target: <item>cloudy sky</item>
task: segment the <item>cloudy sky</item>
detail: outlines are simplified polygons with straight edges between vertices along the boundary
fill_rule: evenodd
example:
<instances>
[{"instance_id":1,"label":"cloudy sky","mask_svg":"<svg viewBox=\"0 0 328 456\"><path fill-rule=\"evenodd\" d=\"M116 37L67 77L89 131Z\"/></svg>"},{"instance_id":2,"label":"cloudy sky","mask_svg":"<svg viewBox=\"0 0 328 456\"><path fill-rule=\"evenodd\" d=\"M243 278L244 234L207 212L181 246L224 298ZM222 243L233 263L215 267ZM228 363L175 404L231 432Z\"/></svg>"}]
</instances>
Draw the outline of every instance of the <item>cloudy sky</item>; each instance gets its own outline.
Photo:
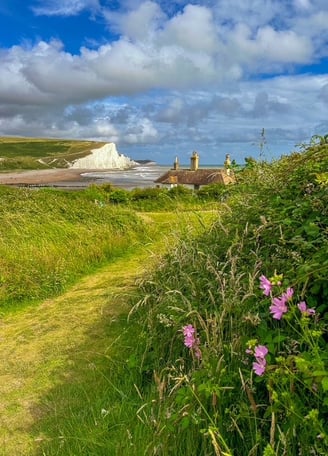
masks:
<instances>
[{"instance_id":1,"label":"cloudy sky","mask_svg":"<svg viewBox=\"0 0 328 456\"><path fill-rule=\"evenodd\" d=\"M116 142L119 151L135 159L148 158L164 164L171 163L177 154L185 164L193 150L198 150L203 164L221 164L227 152L241 164L246 156L258 157L260 153L268 160L298 149L295 145L309 141L312 134L328 134L328 0L159 0L0 0L0 135L99 140ZM265 145L261 148L263 128L265 135Z\"/></svg>"}]
</instances>

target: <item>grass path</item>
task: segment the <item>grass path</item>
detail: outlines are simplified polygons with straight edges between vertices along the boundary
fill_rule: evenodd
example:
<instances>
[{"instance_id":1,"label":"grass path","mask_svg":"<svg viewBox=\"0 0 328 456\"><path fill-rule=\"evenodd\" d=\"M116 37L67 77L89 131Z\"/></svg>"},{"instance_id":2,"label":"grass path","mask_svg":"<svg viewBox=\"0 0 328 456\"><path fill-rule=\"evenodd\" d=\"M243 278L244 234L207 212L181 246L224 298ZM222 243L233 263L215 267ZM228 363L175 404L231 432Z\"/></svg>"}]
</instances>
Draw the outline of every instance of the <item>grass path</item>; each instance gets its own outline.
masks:
<instances>
[{"instance_id":1,"label":"grass path","mask_svg":"<svg viewBox=\"0 0 328 456\"><path fill-rule=\"evenodd\" d=\"M89 339L96 327L95 344L100 346L104 340L100 340L106 335L99 332L99 319L113 320L125 310L126 302L124 296L132 286L136 278L143 273L145 260L151 253L137 251L130 259L124 258L119 260L93 275L86 277L68 292L58 298L46 301L36 308L30 308L2 319L0 329L0 454L4 456L25 455L31 454L40 436L32 437L28 431L38 417L38 403L47 390L53 387L58 372L64 370L69 371L76 360L72 355L81 358L80 346L85 344L86 333Z\"/></svg>"},{"instance_id":2,"label":"grass path","mask_svg":"<svg viewBox=\"0 0 328 456\"><path fill-rule=\"evenodd\" d=\"M102 360L110 348L111 338L118 337L114 330L111 336L111 326L115 324L120 315L126 315L129 309L128 297L133 291L135 283L156 260L154 253L162 251L165 247L162 240L148 246L140 247L128 256L115 261L94 274L86 277L64 294L54 299L49 299L40 304L3 317L0 322L0 456L20 456L51 453L37 453L38 449L48 437L45 432L45 423L55 417L60 424L60 413L71 413L66 408L71 407L75 400L81 401L81 390L92 388L91 371L97 368L95 360L100 352ZM65 398L60 391L58 400L48 401L49 393L64 384L71 385L71 390L67 390ZM76 393L80 378L85 376L85 370L90 370L89 380L80 385L80 392ZM52 392L52 398L57 396ZM73 398L74 393L79 397Z\"/></svg>"}]
</instances>

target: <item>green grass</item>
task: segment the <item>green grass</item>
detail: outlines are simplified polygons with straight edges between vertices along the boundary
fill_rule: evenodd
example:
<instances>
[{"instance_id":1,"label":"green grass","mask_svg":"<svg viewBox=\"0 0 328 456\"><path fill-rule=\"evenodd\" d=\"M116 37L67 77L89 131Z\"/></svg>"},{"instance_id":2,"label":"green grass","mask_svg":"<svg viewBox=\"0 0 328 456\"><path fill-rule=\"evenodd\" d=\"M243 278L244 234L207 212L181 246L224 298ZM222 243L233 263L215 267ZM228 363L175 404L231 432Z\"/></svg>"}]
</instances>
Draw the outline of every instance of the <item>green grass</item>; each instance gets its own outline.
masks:
<instances>
[{"instance_id":1,"label":"green grass","mask_svg":"<svg viewBox=\"0 0 328 456\"><path fill-rule=\"evenodd\" d=\"M148 239L147 227L137 215L130 210L107 206L99 207L82 192L70 193L45 190L38 191L19 189L1 188L0 227L0 258L1 270L0 305L5 308L12 303L43 299L60 293L84 274L119 256L139 243Z\"/></svg>"},{"instance_id":2,"label":"green grass","mask_svg":"<svg viewBox=\"0 0 328 456\"><path fill-rule=\"evenodd\" d=\"M4 454L49 455L144 455L173 456L195 455L274 456L323 455L328 453L327 418L328 412L327 299L328 206L326 146L311 145L301 153L294 153L272 163L254 161L237 174L237 185L217 194L215 209L206 211L190 210L193 194L172 200L176 210L169 212L166 196L155 212L137 212L133 202L115 203L97 188L68 197L65 192L26 193L26 198L6 195L5 214L11 225L1 235L9 241L12 235L23 253L28 246L36 247L43 213L47 225L57 228L47 233L38 251L48 250L62 220L61 248L73 237L79 240L74 249L78 265L85 265L78 280L57 297L4 316L0 349L2 413L1 443ZM110 234L115 236L119 225L122 238L134 236L134 249L121 248L121 254L92 262L91 273L87 277L89 257L107 220L115 229ZM294 295L287 303L287 310L279 321L271 316L272 297L281 296L288 288L293 287ZM264 345L268 350L264 375L258 376L253 368L255 347ZM202 355L184 345L183 328L193 324L199 339L194 341ZM272 296L263 296L259 279L263 273L272 283ZM301 300L316 311L315 315L303 315L297 305ZM94 191L104 197L104 205L94 208ZM54 207L51 221L45 209L46 201ZM88 232L93 240L78 247ZM159 206L157 199L149 202L148 210ZM23 224L36 216L36 224L29 222L25 232ZM136 234L132 226L136 220L139 227ZM10 222L10 207L14 214Z\"/></svg>"},{"instance_id":3,"label":"green grass","mask_svg":"<svg viewBox=\"0 0 328 456\"><path fill-rule=\"evenodd\" d=\"M109 204L114 206L127 208L138 211L148 211L152 212L157 211L172 211L189 212L193 210L198 211L210 211L217 210L229 191L226 186L218 184L204 187L201 191L197 192L180 186L171 189L163 188L137 188L130 191L114 187L110 184L96 185L94 184L89 186L86 192L90 198L97 200L100 204L105 205Z\"/></svg>"},{"instance_id":4,"label":"green grass","mask_svg":"<svg viewBox=\"0 0 328 456\"><path fill-rule=\"evenodd\" d=\"M127 325L127 319L136 291L135 282L160 264L162 252L176 248L180 232L201 233L216 213L195 214L159 213L136 214L136 218L147 227L147 236L131 250L127 249L90 274L85 276L58 297L7 312L2 317L3 326L0 344L0 392L2 399L1 407L0 440L2 455L63 454L117 454L125 445L125 437L129 439L129 427L133 433L136 410L143 405L143 399L135 386L141 377L131 363L126 363L135 345L139 329L132 323ZM33 211L31 205L19 204L14 195L13 199L23 211L22 218ZM80 220L81 213L70 214L72 223ZM61 203L59 207L63 208L66 197L60 193ZM83 206L80 198L73 196L79 204ZM138 444L134 436L134 449ZM39 212L42 206L38 204Z\"/></svg>"},{"instance_id":5,"label":"green grass","mask_svg":"<svg viewBox=\"0 0 328 456\"><path fill-rule=\"evenodd\" d=\"M100 142L86 141L47 139L0 137L0 171L4 171L26 169L41 169L54 167L58 168L67 167L67 163L89 154L91 150L102 146L106 143Z\"/></svg>"},{"instance_id":6,"label":"green grass","mask_svg":"<svg viewBox=\"0 0 328 456\"><path fill-rule=\"evenodd\" d=\"M132 204L117 205L107 201L101 205L95 203L96 187L77 192L69 192L45 189L37 190L0 187L1 202L0 211L0 305L4 311L10 306L36 301L59 294L84 274L124 254L141 243L146 244L155 237L161 236L154 219L141 214L137 205L137 212ZM180 211L188 221L192 227L195 223L197 211L190 212L190 208L196 206L182 201L170 201L163 207L163 201L155 202L151 207L160 208L165 215L162 226L166 225L166 230L173 230L175 225L175 217L167 214L168 210ZM207 209L207 216L212 217L213 211ZM157 219L162 217L158 212Z\"/></svg>"},{"instance_id":7,"label":"green grass","mask_svg":"<svg viewBox=\"0 0 328 456\"><path fill-rule=\"evenodd\" d=\"M185 238L160 267L141 284L140 300L136 304L132 315L140 324L140 334L134 356L139 362L139 372L142 378L138 386L144 398L143 414L150 420L137 421L132 435L141 435L144 429L145 440L139 454L147 447L147 454L177 455L190 454L198 455L217 454L257 456L312 454L326 454L328 450L328 437L325 429L328 412L327 302L328 292L326 277L328 269L327 157L326 148L316 146L272 163L255 163L238 175L238 184L231 188L228 199L221 206L216 223L202 236ZM264 297L259 287L259 276L274 277L275 273L283 275L282 284L273 286L273 296L277 297L289 287L294 288L294 299L288 303L288 310L281 320L274 320L269 312L272 299ZM254 349L257 344L268 347L266 375L256 376L252 368L254 356L245 353L247 348ZM184 346L182 328L191 323L197 331L202 358L199 362L193 351ZM317 317L303 317L297 305L302 300L315 309ZM126 454L135 454L126 446Z\"/></svg>"}]
</instances>

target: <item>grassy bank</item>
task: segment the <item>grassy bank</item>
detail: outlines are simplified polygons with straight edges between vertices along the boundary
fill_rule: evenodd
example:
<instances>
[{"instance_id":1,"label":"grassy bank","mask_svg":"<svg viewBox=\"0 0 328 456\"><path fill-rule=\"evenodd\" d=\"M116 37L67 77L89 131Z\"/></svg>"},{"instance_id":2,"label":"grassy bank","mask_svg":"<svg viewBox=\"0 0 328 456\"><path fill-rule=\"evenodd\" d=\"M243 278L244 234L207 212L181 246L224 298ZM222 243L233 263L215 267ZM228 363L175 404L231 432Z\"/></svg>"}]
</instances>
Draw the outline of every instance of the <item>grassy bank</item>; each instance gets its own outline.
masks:
<instances>
[{"instance_id":1,"label":"grassy bank","mask_svg":"<svg viewBox=\"0 0 328 456\"><path fill-rule=\"evenodd\" d=\"M38 191L1 187L0 192L1 201L0 214L0 275L1 279L0 296L0 304L3 309L12 304L17 305L21 302L30 302L59 294L84 274L90 272L101 265L123 254L140 242L146 243L152 234L150 229L136 213L128 209L108 206L99 207L85 192L76 192L70 193L45 190Z\"/></svg>"},{"instance_id":2,"label":"grassy bank","mask_svg":"<svg viewBox=\"0 0 328 456\"><path fill-rule=\"evenodd\" d=\"M131 431L133 447L129 441L121 450L124 454L139 455L219 455L252 456L328 454L327 418L328 412L327 297L328 245L328 165L327 146L313 145L301 153L295 153L271 164L254 162L237 175L238 183L231 191L214 226L198 239L184 240L166 259L161 268L142 284L140 298L131 315L132 321L139 325L138 348L128 359L140 377L137 385L144 402L136 414L139 419Z\"/></svg>"},{"instance_id":3,"label":"grassy bank","mask_svg":"<svg viewBox=\"0 0 328 456\"><path fill-rule=\"evenodd\" d=\"M129 208L135 211L149 211L153 212L178 211L184 212L194 210L198 211L217 210L222 202L226 199L230 192L231 188L227 186L219 184L214 184L202 187L198 192L180 185L169 189L164 187L160 188L155 187L151 188L136 188L131 190L127 190L115 187L111 184L104 184L102 185L90 185L86 191L89 197L97 201L99 205L110 205L123 208Z\"/></svg>"}]
</instances>

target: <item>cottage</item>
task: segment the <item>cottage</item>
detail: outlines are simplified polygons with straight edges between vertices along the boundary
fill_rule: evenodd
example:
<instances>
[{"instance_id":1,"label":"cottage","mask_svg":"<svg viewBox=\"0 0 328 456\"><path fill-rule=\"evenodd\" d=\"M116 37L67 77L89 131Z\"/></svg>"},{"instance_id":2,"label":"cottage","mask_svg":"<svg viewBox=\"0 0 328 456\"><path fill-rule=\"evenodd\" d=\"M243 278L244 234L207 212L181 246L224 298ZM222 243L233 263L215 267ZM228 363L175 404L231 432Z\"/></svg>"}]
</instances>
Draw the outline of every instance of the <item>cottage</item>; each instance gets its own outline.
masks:
<instances>
[{"instance_id":1,"label":"cottage","mask_svg":"<svg viewBox=\"0 0 328 456\"><path fill-rule=\"evenodd\" d=\"M190 159L190 169L180 169L178 158L176 157L173 168L158 178L155 183L173 187L179 185L191 186L197 191L201 186L213 184L221 184L226 185L234 182L234 177L232 172L227 172L227 168L199 168L199 155L195 150Z\"/></svg>"}]
</instances>

